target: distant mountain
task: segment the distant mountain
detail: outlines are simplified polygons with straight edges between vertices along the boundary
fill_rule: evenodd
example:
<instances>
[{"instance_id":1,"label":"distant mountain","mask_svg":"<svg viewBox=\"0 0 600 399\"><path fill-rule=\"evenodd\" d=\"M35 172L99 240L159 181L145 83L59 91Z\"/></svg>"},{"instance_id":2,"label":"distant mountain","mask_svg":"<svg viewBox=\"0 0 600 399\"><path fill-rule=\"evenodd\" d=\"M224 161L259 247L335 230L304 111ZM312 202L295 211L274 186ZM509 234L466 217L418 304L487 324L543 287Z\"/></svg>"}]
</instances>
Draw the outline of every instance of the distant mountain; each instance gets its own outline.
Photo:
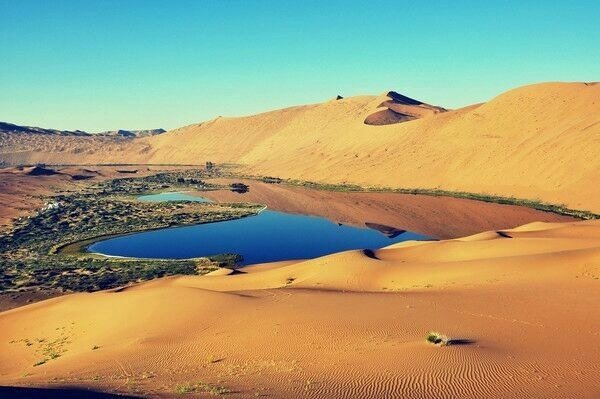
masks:
<instances>
[{"instance_id":1,"label":"distant mountain","mask_svg":"<svg viewBox=\"0 0 600 399\"><path fill-rule=\"evenodd\" d=\"M144 137L158 135L166 132L166 130L159 128L160 129L136 130L122 130L122 129L114 131L107 131L99 133L96 133L96 135L109 136L132 137Z\"/></svg>"},{"instance_id":2,"label":"distant mountain","mask_svg":"<svg viewBox=\"0 0 600 399\"><path fill-rule=\"evenodd\" d=\"M21 126L5 122L0 122L0 132L5 133L19 133L42 134L50 135L73 136L83 136L90 135L90 133L78 130L72 131L64 131L53 129L49 129L37 127Z\"/></svg>"},{"instance_id":3,"label":"distant mountain","mask_svg":"<svg viewBox=\"0 0 600 399\"><path fill-rule=\"evenodd\" d=\"M71 131L65 131L61 130L27 126L22 126L0 121L0 133L18 133L41 134L48 135L71 136L109 136L130 138L139 137L144 137L158 135L166 132L167 131L161 128L157 129L137 130L123 130L107 131L99 133L91 133L79 130Z\"/></svg>"}]
</instances>

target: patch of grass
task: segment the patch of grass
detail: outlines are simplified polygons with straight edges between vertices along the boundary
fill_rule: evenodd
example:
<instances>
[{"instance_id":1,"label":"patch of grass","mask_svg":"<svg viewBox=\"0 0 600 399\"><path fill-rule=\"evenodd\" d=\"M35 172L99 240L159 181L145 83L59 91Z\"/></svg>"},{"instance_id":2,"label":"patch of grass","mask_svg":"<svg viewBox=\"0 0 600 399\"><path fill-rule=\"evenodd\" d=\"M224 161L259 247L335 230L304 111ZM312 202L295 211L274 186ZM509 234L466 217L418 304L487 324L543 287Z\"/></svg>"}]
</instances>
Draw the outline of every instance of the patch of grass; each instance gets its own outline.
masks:
<instances>
[{"instance_id":1,"label":"patch of grass","mask_svg":"<svg viewBox=\"0 0 600 399\"><path fill-rule=\"evenodd\" d=\"M223 395L225 394L232 393L232 391L224 387L210 384L203 382L198 382L194 384L187 383L189 384L180 385L176 387L175 392L179 394L186 394L198 392L207 393L213 396Z\"/></svg>"},{"instance_id":2,"label":"patch of grass","mask_svg":"<svg viewBox=\"0 0 600 399\"><path fill-rule=\"evenodd\" d=\"M213 386L206 384L204 384L204 391L209 393L211 395L222 395L230 393L232 393L232 391L224 387L218 386Z\"/></svg>"},{"instance_id":3,"label":"patch of grass","mask_svg":"<svg viewBox=\"0 0 600 399\"><path fill-rule=\"evenodd\" d=\"M186 384L184 385L180 385L176 387L175 392L179 394L185 394L189 393L194 392L195 388L195 386L191 384Z\"/></svg>"},{"instance_id":4,"label":"patch of grass","mask_svg":"<svg viewBox=\"0 0 600 399\"><path fill-rule=\"evenodd\" d=\"M426 337L426 341L432 344L442 346L447 346L451 344L451 338L443 334L436 332L432 331L428 333Z\"/></svg>"}]
</instances>

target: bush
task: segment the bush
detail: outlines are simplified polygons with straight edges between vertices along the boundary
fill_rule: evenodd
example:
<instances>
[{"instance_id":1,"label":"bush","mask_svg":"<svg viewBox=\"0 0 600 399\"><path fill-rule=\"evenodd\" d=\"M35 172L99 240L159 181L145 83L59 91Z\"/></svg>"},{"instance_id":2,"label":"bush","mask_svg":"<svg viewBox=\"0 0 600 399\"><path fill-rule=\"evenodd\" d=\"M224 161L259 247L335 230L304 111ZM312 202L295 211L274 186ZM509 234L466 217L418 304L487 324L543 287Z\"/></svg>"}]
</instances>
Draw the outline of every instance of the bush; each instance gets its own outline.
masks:
<instances>
[{"instance_id":1,"label":"bush","mask_svg":"<svg viewBox=\"0 0 600 399\"><path fill-rule=\"evenodd\" d=\"M444 346L448 346L451 342L451 338L443 334L441 334L437 332L432 331L431 330L426 337L426 341L435 345Z\"/></svg>"}]
</instances>

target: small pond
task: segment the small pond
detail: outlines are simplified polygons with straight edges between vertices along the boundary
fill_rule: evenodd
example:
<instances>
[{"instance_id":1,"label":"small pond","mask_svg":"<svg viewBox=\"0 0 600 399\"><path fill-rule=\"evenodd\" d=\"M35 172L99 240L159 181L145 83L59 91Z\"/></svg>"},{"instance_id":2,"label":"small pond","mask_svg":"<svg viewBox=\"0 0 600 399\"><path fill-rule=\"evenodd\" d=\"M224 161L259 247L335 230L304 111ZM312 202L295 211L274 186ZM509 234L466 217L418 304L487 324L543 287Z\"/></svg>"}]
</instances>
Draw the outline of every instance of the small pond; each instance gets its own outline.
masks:
<instances>
[{"instance_id":1,"label":"small pond","mask_svg":"<svg viewBox=\"0 0 600 399\"><path fill-rule=\"evenodd\" d=\"M139 196L137 199L141 201L153 202L172 201L183 201L206 202L211 202L210 200L198 196L194 196L179 192L163 192L165 193L154 194Z\"/></svg>"},{"instance_id":2,"label":"small pond","mask_svg":"<svg viewBox=\"0 0 600 399\"><path fill-rule=\"evenodd\" d=\"M407 240L427 240L427 236L375 224L369 224L363 228L339 224L324 218L265 210L258 215L227 221L180 227L168 228L116 237L95 243L88 247L88 251L106 255L127 257L183 259L228 253L241 255L243 259L242 265L285 260L313 258L341 251L355 249L376 249ZM144 196L139 199L148 201L183 200L208 201L201 198L179 193L164 193L151 196Z\"/></svg>"}]
</instances>

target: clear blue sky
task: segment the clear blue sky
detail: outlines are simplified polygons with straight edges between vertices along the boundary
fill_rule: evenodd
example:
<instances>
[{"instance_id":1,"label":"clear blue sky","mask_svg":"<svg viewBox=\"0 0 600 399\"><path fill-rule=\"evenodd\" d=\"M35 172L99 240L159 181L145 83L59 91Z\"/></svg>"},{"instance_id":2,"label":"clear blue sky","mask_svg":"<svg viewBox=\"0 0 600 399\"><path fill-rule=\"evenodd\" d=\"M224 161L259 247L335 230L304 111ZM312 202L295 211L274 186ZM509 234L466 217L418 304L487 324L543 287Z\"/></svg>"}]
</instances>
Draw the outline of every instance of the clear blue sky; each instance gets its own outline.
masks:
<instances>
[{"instance_id":1,"label":"clear blue sky","mask_svg":"<svg viewBox=\"0 0 600 399\"><path fill-rule=\"evenodd\" d=\"M121 128L172 128L220 116L244 115L292 105L324 101L337 95L378 94L390 88L427 102L448 107L457 107L487 100L501 92L520 85L544 81L600 81L600 1L390 1L253 1L51 0L0 0L0 121L64 129L96 131Z\"/></svg>"}]
</instances>

